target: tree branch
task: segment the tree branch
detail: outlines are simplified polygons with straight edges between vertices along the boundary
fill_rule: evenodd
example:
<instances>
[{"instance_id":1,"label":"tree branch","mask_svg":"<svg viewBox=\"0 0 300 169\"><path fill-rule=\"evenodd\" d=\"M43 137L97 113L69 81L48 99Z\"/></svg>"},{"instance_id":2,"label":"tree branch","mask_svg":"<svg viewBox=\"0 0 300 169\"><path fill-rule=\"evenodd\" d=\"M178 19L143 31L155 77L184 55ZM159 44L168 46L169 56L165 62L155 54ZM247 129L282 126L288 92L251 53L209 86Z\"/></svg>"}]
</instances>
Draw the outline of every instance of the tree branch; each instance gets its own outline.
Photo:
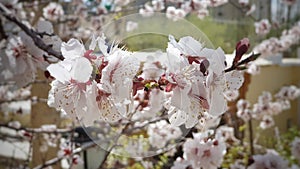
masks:
<instances>
[{"instance_id":1,"label":"tree branch","mask_svg":"<svg viewBox=\"0 0 300 169\"><path fill-rule=\"evenodd\" d=\"M14 23L22 29L27 35L31 37L35 45L39 48L43 50L50 55L51 55L61 60L64 60L64 58L61 53L54 50L51 46L44 43L42 39L38 37L39 33L38 33L32 29L29 28L10 13L4 12L8 10L7 9L3 9L4 7L0 2L0 10L2 15L8 20Z\"/></svg>"},{"instance_id":2,"label":"tree branch","mask_svg":"<svg viewBox=\"0 0 300 169\"><path fill-rule=\"evenodd\" d=\"M3 28L2 21L1 19L0 21L0 39L6 39L8 37L5 32Z\"/></svg>"},{"instance_id":3,"label":"tree branch","mask_svg":"<svg viewBox=\"0 0 300 169\"><path fill-rule=\"evenodd\" d=\"M34 169L42 169L55 164L59 162L66 157L64 156L60 157L56 157L45 162L44 164L36 166ZM80 147L75 149L70 156L72 156L81 152L90 148L94 147L96 144L96 143L92 141L90 142L89 142L85 144L84 144Z\"/></svg>"},{"instance_id":4,"label":"tree branch","mask_svg":"<svg viewBox=\"0 0 300 169\"><path fill-rule=\"evenodd\" d=\"M9 126L6 124L0 124L0 127L3 127L17 131L23 130L29 133L50 133L48 134L53 133L55 134L60 133L68 133L73 131L75 129L67 129L69 128L63 129L56 129L52 130L40 128L30 128L22 127L18 128L10 126Z\"/></svg>"},{"instance_id":5,"label":"tree branch","mask_svg":"<svg viewBox=\"0 0 300 169\"><path fill-rule=\"evenodd\" d=\"M225 69L225 73L232 71L236 69L240 66L248 63L257 59L260 55L260 53L256 54L253 53L252 55L245 59L241 61L236 64L234 64L229 68Z\"/></svg>"}]
</instances>

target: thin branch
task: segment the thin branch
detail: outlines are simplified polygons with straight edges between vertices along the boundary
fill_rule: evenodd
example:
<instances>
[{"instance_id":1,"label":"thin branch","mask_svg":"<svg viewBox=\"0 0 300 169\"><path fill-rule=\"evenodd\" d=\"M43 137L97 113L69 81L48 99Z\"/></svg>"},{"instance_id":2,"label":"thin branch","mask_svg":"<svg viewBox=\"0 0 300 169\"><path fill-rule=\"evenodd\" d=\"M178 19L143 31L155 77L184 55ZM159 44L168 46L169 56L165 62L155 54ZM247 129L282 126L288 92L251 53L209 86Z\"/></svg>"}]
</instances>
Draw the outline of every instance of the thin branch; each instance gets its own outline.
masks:
<instances>
[{"instance_id":1,"label":"thin branch","mask_svg":"<svg viewBox=\"0 0 300 169\"><path fill-rule=\"evenodd\" d=\"M260 53L256 54L253 53L252 55L245 59L241 61L236 64L232 65L230 68L226 69L225 68L225 73L235 70L239 68L239 66L246 64L257 59L260 55Z\"/></svg>"},{"instance_id":2,"label":"thin branch","mask_svg":"<svg viewBox=\"0 0 300 169\"><path fill-rule=\"evenodd\" d=\"M42 102L47 103L48 99L46 98L40 98L33 96L34 97L27 96L29 97L15 98L8 100L0 100L0 104L7 103L17 102L22 101L26 101L31 100L33 102Z\"/></svg>"},{"instance_id":3,"label":"thin branch","mask_svg":"<svg viewBox=\"0 0 300 169\"><path fill-rule=\"evenodd\" d=\"M0 21L0 39L6 39L8 37L5 32L3 28L2 21L1 19Z\"/></svg>"},{"instance_id":4,"label":"thin branch","mask_svg":"<svg viewBox=\"0 0 300 169\"><path fill-rule=\"evenodd\" d=\"M41 169L45 168L49 166L51 166L59 162L66 157L64 156L60 157L56 157L45 162L44 164L36 166L34 169ZM85 144L84 144L80 147L75 149L70 156L72 156L81 152L90 148L95 147L93 146L98 145L95 142L91 141L92 142L89 142Z\"/></svg>"},{"instance_id":5,"label":"thin branch","mask_svg":"<svg viewBox=\"0 0 300 169\"><path fill-rule=\"evenodd\" d=\"M68 133L73 131L75 129L64 128L66 129L52 129L54 130L39 128L30 128L22 127L18 128L11 126L6 125L8 124L0 124L0 127L3 127L17 131L19 131L23 130L29 133L46 133L50 134L52 133L56 134L61 133Z\"/></svg>"},{"instance_id":6,"label":"thin branch","mask_svg":"<svg viewBox=\"0 0 300 169\"><path fill-rule=\"evenodd\" d=\"M161 116L163 117L159 117L151 120L146 123L143 124L139 126L133 127L135 128L130 128L124 131L124 133L131 133L136 130L141 129L142 129L148 125L154 123L155 123L162 120L166 120L169 118L166 116Z\"/></svg>"},{"instance_id":7,"label":"thin branch","mask_svg":"<svg viewBox=\"0 0 300 169\"><path fill-rule=\"evenodd\" d=\"M25 86L21 88L25 88L33 84L47 84L50 82L47 80L35 80L33 81L28 83L26 86ZM12 85L10 86L16 85L16 81L8 81L4 82L0 82L0 86L7 86Z\"/></svg>"},{"instance_id":8,"label":"thin branch","mask_svg":"<svg viewBox=\"0 0 300 169\"><path fill-rule=\"evenodd\" d=\"M0 3L1 4L0 7L1 14L8 20L14 23L22 29L27 35L31 37L35 45L39 48L43 50L50 55L51 55L61 60L64 60L64 58L61 53L54 50L50 45L46 45L41 38L38 37L39 33L38 33L32 29L29 28L24 24L20 21L14 16L10 13L6 11L8 10Z\"/></svg>"}]
</instances>

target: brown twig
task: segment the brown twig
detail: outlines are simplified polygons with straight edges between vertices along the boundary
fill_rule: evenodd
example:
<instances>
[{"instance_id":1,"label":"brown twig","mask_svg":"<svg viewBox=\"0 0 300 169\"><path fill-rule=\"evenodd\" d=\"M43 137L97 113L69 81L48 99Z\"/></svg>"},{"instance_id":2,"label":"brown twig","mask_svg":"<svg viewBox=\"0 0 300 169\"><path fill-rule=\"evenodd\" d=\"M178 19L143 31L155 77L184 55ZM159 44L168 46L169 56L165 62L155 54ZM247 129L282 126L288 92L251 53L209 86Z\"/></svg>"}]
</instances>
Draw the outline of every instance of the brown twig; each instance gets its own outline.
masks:
<instances>
[{"instance_id":1,"label":"brown twig","mask_svg":"<svg viewBox=\"0 0 300 169\"><path fill-rule=\"evenodd\" d=\"M5 32L3 28L2 21L1 19L0 21L0 39L6 39L8 37Z\"/></svg>"},{"instance_id":2,"label":"brown twig","mask_svg":"<svg viewBox=\"0 0 300 169\"><path fill-rule=\"evenodd\" d=\"M45 168L49 166L51 166L59 162L66 157L64 156L60 157L56 157L45 162L44 164L36 166L34 169L41 169ZM72 156L81 152L83 152L83 151L93 147L97 144L96 143L92 141L93 142L89 142L85 144L84 144L80 147L75 149L70 156Z\"/></svg>"},{"instance_id":3,"label":"brown twig","mask_svg":"<svg viewBox=\"0 0 300 169\"><path fill-rule=\"evenodd\" d=\"M75 129L64 128L66 129L55 129L51 130L40 128L30 128L22 127L18 128L10 126L7 124L0 124L0 127L3 127L17 131L19 131L23 130L29 133L50 133L48 134L52 133L56 134L61 133L68 133L73 131Z\"/></svg>"},{"instance_id":4,"label":"brown twig","mask_svg":"<svg viewBox=\"0 0 300 169\"><path fill-rule=\"evenodd\" d=\"M55 51L50 45L46 45L41 38L38 37L39 33L38 33L32 29L29 28L10 13L5 13L6 9L5 11L1 5L0 7L1 15L2 15L8 20L14 23L22 29L27 35L31 37L35 45L39 48L43 50L50 55L51 55L61 60L64 60L64 58L61 53L62 52Z\"/></svg>"},{"instance_id":5,"label":"brown twig","mask_svg":"<svg viewBox=\"0 0 300 169\"><path fill-rule=\"evenodd\" d=\"M238 66L244 65L248 63L257 59L260 55L260 53L256 54L253 53L252 55L245 59L241 61L236 64L232 65L230 68L226 69L225 68L225 73L235 70L238 68L240 67Z\"/></svg>"},{"instance_id":6,"label":"brown twig","mask_svg":"<svg viewBox=\"0 0 300 169\"><path fill-rule=\"evenodd\" d=\"M254 155L254 150L253 137L253 133L252 120L250 119L248 123L249 127L248 125L249 129L249 135L250 147L250 151L251 155Z\"/></svg>"}]
</instances>

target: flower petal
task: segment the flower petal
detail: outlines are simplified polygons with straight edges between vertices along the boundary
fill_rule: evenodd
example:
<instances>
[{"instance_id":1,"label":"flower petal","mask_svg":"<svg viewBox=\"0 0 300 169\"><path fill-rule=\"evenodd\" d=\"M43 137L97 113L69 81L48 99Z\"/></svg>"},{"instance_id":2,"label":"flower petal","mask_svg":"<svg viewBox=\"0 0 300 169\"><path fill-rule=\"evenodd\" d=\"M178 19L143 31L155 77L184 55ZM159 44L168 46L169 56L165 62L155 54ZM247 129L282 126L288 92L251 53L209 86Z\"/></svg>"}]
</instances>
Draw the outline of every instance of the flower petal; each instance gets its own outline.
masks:
<instances>
[{"instance_id":1,"label":"flower petal","mask_svg":"<svg viewBox=\"0 0 300 169\"><path fill-rule=\"evenodd\" d=\"M61 49L62 55L63 55L65 59L74 59L78 57L82 57L83 56L85 52L85 48L83 44L82 44L76 39L72 39L74 38L70 39L67 43L63 42L61 45Z\"/></svg>"},{"instance_id":2,"label":"flower petal","mask_svg":"<svg viewBox=\"0 0 300 169\"><path fill-rule=\"evenodd\" d=\"M88 81L90 79L93 69L92 65L88 59L83 57L80 57L75 60L73 65L72 66L71 72L70 72L72 79L76 80L78 82L84 83Z\"/></svg>"}]
</instances>

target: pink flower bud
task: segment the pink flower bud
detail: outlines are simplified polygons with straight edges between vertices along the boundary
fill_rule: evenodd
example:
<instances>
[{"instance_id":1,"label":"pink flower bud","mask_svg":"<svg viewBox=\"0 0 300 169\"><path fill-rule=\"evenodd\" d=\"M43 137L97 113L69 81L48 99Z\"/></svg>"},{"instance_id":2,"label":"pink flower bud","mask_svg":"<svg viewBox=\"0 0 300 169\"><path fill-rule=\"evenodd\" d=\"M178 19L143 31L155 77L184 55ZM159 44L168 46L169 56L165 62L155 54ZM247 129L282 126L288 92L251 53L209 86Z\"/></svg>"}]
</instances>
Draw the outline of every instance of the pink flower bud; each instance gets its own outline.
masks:
<instances>
[{"instance_id":1,"label":"pink flower bud","mask_svg":"<svg viewBox=\"0 0 300 169\"><path fill-rule=\"evenodd\" d=\"M235 57L233 63L234 66L242 57L248 50L250 46L250 43L248 38L244 38L238 42L236 46L236 52Z\"/></svg>"}]
</instances>

